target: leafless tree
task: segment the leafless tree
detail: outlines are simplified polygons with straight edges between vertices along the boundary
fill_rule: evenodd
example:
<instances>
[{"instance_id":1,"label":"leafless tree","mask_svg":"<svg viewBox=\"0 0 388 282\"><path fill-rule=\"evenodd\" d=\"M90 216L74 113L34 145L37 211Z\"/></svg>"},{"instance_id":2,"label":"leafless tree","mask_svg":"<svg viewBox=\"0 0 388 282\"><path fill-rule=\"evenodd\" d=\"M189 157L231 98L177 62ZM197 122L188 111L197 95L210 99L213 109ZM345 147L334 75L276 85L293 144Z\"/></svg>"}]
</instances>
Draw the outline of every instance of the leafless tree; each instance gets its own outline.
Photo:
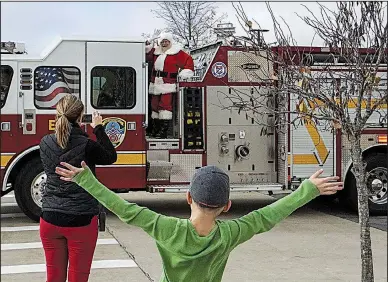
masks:
<instances>
[{"instance_id":1,"label":"leafless tree","mask_svg":"<svg viewBox=\"0 0 388 282\"><path fill-rule=\"evenodd\" d=\"M187 1L185 2L157 2L158 8L152 11L156 14L157 17L163 19L167 26L166 31L170 32L176 36L175 40L190 48L194 48L207 43L215 36L212 31L212 27L227 16L224 14L218 16L216 12L217 8L213 2L195 2Z\"/></svg>"},{"instance_id":2,"label":"leafless tree","mask_svg":"<svg viewBox=\"0 0 388 282\"><path fill-rule=\"evenodd\" d=\"M307 16L298 16L306 25L314 30L316 35L324 41L326 54L321 62L314 55L313 47L298 47L289 24L283 19L279 20L267 2L267 8L272 18L274 31L277 41L276 45L267 44L262 34L253 28L241 5L234 6L238 19L248 35L235 39L245 42L247 57L263 59L269 63L256 71L244 70L246 77L257 91L248 93L233 89L220 98L224 108L230 110L235 109L254 119L263 126L262 133L275 130L281 133L288 127L308 123L321 130L344 133L351 145L352 175L357 187L356 204L359 216L362 268L362 282L374 280L369 218L369 205L372 194L366 180L372 175L367 170L361 147L361 132L373 122L375 126L387 127L387 109L388 95L386 74L387 70L388 29L385 11L387 7L383 2L337 2L337 9L332 10L318 3L321 13L313 13L306 5ZM385 164L385 176L387 171Z\"/></svg>"},{"instance_id":3,"label":"leafless tree","mask_svg":"<svg viewBox=\"0 0 388 282\"><path fill-rule=\"evenodd\" d=\"M161 34L162 30L160 29L154 29L153 33L152 34L150 33L142 33L141 37L142 36L145 40L153 41L157 41L155 39Z\"/></svg>"}]
</instances>

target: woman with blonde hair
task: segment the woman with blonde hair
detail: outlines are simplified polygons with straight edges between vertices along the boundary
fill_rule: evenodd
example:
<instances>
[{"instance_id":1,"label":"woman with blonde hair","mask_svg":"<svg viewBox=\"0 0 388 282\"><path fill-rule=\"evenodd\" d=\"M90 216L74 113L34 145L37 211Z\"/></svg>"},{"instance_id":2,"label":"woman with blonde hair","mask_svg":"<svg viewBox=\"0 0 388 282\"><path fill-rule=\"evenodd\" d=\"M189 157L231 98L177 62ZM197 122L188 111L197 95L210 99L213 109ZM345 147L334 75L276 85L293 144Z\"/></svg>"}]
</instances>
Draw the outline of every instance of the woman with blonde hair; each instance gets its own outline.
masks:
<instances>
[{"instance_id":1,"label":"woman with blonde hair","mask_svg":"<svg viewBox=\"0 0 388 282\"><path fill-rule=\"evenodd\" d=\"M40 155L47 178L46 186L42 194L42 212L40 220L40 235L46 258L47 282L65 282L67 277L69 282L81 282L88 281L90 270L98 235L98 216L100 209L99 202L76 184L62 181L55 172L55 168L63 161L70 163L75 166L80 166L81 161L85 159L95 175L95 165L108 165L117 161L117 155L115 149L105 132L100 114L96 111L93 115L91 126L98 142L89 139L87 134L81 129L80 125L84 111L84 104L75 95L67 95L58 102L56 109L56 116L55 133L43 137L40 143Z\"/></svg>"}]
</instances>

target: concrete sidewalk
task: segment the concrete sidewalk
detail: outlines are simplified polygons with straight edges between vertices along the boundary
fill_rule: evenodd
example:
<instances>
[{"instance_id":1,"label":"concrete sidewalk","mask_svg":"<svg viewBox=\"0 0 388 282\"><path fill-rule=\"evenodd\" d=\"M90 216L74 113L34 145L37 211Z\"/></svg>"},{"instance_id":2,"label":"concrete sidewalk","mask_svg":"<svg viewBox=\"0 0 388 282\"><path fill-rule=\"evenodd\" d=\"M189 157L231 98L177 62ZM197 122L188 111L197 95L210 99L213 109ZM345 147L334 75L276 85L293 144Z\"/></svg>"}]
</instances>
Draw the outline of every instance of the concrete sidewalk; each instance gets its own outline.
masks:
<instances>
[{"instance_id":1,"label":"concrete sidewalk","mask_svg":"<svg viewBox=\"0 0 388 282\"><path fill-rule=\"evenodd\" d=\"M237 281L332 281L345 281L354 282L361 281L361 266L360 251L359 228L358 224L350 221L303 208L281 223L269 232L257 236L247 243L242 245L231 255L224 281L228 282ZM371 229L375 282L387 282L387 233L373 228ZM238 265L239 271L234 267Z\"/></svg>"},{"instance_id":2,"label":"concrete sidewalk","mask_svg":"<svg viewBox=\"0 0 388 282\"><path fill-rule=\"evenodd\" d=\"M361 281L361 267L359 233L359 224L303 207L270 231L256 236L233 251L228 262L224 276L223 281L228 282L289 281L309 281L345 281L354 282ZM114 216L109 214L108 227L117 239L135 259L142 271L155 281L158 281L162 270L161 261L154 242L146 233L138 228L126 225ZM182 196L166 196L158 195L153 198L134 195L130 197L132 201L168 215L183 217L188 217L188 209ZM387 282L387 232L371 228L375 282ZM252 205L252 210L273 201L265 196L258 196ZM235 207L234 211L222 217L228 219L240 216L250 207L245 206L240 209Z\"/></svg>"}]
</instances>

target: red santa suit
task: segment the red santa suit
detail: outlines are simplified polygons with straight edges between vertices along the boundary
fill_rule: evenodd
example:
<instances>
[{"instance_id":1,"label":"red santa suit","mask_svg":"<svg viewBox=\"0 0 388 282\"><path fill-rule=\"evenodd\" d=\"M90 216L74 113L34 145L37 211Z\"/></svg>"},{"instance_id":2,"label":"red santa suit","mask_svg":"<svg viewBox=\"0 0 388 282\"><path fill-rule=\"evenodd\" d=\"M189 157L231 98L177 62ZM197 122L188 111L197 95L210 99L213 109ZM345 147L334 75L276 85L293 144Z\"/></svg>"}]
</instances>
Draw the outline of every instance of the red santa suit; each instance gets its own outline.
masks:
<instances>
[{"instance_id":1,"label":"red santa suit","mask_svg":"<svg viewBox=\"0 0 388 282\"><path fill-rule=\"evenodd\" d=\"M155 119L166 120L172 120L172 103L173 93L177 91L177 77L186 79L194 75L194 65L192 57L176 45L172 43L172 36L169 34L162 34L159 38L160 41L166 39L170 41L170 48L164 52L160 46L153 47L150 45L146 46L147 57L147 61L153 62L153 67L151 75L151 81L149 87L149 92L152 96L151 100L152 112L151 118Z\"/></svg>"}]
</instances>

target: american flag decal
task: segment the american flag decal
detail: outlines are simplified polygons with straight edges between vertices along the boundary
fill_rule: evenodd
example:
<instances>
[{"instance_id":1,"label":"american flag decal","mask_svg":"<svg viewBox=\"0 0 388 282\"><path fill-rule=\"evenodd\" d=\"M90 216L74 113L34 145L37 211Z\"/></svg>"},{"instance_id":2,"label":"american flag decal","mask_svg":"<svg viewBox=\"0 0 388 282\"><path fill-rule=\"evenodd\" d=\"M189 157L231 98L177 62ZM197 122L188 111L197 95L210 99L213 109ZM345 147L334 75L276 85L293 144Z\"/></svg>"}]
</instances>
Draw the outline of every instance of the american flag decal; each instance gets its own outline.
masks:
<instances>
[{"instance_id":1,"label":"american flag decal","mask_svg":"<svg viewBox=\"0 0 388 282\"><path fill-rule=\"evenodd\" d=\"M73 67L64 68L52 67L38 67L35 72L35 102L38 107L43 108L55 108L59 100L67 94L71 94L76 96L80 99L80 73L78 69Z\"/></svg>"}]
</instances>

